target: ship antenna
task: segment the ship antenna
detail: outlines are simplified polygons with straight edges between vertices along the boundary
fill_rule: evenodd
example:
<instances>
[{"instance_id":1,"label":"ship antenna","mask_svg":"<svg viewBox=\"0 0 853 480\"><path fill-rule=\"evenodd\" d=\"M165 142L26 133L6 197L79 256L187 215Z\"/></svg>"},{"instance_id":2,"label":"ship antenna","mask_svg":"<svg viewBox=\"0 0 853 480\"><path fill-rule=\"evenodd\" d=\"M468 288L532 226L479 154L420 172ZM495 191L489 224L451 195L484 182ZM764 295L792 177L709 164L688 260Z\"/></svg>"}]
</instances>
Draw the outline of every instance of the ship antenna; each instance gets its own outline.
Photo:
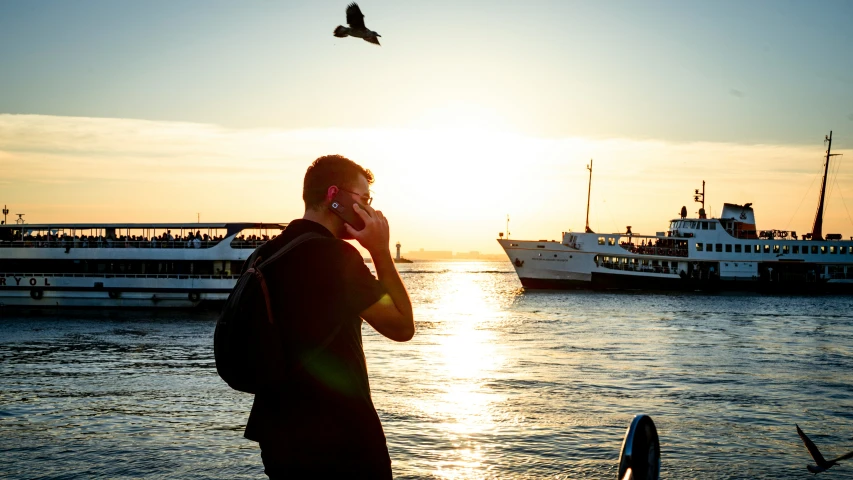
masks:
<instances>
[{"instance_id":1,"label":"ship antenna","mask_svg":"<svg viewBox=\"0 0 853 480\"><path fill-rule=\"evenodd\" d=\"M825 168L822 181L818 207L813 227L811 239L816 240L823 240L822 231L823 216L825 199L825 193L828 169L829 165L830 157L840 155L838 154L831 154L832 130L829 135L825 137L825 143L828 143L826 154Z\"/></svg>"},{"instance_id":2,"label":"ship antenna","mask_svg":"<svg viewBox=\"0 0 853 480\"><path fill-rule=\"evenodd\" d=\"M699 189L695 189L694 200L695 202L700 203L701 203L701 207L704 211L705 205L705 182L703 179L702 184L702 190L700 194Z\"/></svg>"},{"instance_id":3,"label":"ship antenna","mask_svg":"<svg viewBox=\"0 0 853 480\"><path fill-rule=\"evenodd\" d=\"M588 199L586 214L586 220L585 233L593 233L589 226L589 211L590 207L591 185L592 171L593 163L593 159L591 159L590 164L586 167L589 171Z\"/></svg>"}]
</instances>

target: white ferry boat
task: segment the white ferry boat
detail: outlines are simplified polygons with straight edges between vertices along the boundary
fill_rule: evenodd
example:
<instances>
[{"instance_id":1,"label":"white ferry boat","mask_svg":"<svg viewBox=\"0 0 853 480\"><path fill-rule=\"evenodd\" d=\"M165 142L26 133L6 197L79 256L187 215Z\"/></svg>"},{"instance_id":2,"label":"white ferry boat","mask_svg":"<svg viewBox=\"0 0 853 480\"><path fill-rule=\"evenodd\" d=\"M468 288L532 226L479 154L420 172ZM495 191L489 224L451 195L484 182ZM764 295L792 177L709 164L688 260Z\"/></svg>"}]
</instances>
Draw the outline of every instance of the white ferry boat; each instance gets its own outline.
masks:
<instances>
[{"instance_id":1,"label":"white ferry boat","mask_svg":"<svg viewBox=\"0 0 853 480\"><path fill-rule=\"evenodd\" d=\"M18 224L0 224L0 307L192 307L225 301L239 276L243 263L257 247L283 230L287 224L239 223L226 223L26 224L19 219Z\"/></svg>"},{"instance_id":2,"label":"white ferry boat","mask_svg":"<svg viewBox=\"0 0 853 480\"><path fill-rule=\"evenodd\" d=\"M743 290L798 293L853 292L853 237L845 241L840 234L823 234L823 214L827 175L831 153L831 135L830 131L819 204L812 231L800 236L790 230L758 230L754 211L750 203L743 205L725 203L719 218L707 218L704 208L704 181L702 192L697 189L694 199L702 205L697 218L687 218L687 207L682 207L680 218L672 219L667 230L653 235L632 234L630 226L624 233L598 234L589 229L587 204L587 225L584 233L563 232L560 240L518 240L501 237L498 241L513 264L523 287L531 289L563 289L718 290Z\"/></svg>"}]
</instances>

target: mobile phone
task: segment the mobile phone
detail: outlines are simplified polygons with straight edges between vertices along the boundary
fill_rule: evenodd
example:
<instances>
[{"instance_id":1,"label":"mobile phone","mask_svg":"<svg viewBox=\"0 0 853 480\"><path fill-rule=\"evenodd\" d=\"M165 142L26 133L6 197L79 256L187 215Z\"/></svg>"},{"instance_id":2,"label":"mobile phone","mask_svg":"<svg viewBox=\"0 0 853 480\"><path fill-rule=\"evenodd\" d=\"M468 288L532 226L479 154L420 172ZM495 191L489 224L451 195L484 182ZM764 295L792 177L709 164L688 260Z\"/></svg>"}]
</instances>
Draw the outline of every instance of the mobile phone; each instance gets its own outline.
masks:
<instances>
[{"instance_id":1,"label":"mobile phone","mask_svg":"<svg viewBox=\"0 0 853 480\"><path fill-rule=\"evenodd\" d=\"M361 217L354 211L353 206L356 202L350 193L339 190L333 198L328 208L335 213L356 230L362 230L365 226L365 224Z\"/></svg>"}]
</instances>

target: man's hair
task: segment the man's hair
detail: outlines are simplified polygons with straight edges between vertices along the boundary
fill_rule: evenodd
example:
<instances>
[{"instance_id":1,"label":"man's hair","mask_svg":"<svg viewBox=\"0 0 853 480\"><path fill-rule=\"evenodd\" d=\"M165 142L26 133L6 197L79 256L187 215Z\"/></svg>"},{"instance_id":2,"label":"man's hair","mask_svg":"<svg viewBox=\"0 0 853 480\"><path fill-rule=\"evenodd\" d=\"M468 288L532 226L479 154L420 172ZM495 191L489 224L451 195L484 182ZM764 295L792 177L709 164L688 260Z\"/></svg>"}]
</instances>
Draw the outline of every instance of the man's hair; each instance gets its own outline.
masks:
<instances>
[{"instance_id":1,"label":"man's hair","mask_svg":"<svg viewBox=\"0 0 853 480\"><path fill-rule=\"evenodd\" d=\"M335 185L341 188L352 188L353 184L360 175L365 177L369 185L373 183L374 177L371 171L362 167L348 158L338 155L327 155L318 158L309 166L304 177L303 190L303 198L306 208L315 208L321 205L326 196L329 186Z\"/></svg>"}]
</instances>

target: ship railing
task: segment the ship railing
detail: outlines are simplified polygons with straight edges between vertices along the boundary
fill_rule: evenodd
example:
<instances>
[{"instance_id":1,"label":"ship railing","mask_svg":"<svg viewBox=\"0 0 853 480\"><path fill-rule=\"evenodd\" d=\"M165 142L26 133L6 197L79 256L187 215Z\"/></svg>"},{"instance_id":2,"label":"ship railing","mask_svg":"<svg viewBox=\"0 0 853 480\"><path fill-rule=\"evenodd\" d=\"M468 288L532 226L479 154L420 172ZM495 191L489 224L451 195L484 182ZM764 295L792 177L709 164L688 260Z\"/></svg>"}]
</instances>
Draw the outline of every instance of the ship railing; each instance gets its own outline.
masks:
<instances>
[{"instance_id":1,"label":"ship railing","mask_svg":"<svg viewBox=\"0 0 853 480\"><path fill-rule=\"evenodd\" d=\"M160 279L210 279L215 280L228 279L232 280L240 278L240 275L228 274L205 274L201 275L189 274L132 274L110 273L4 273L0 273L0 277L13 278L13 277L36 278L48 277L53 278L137 278Z\"/></svg>"},{"instance_id":2,"label":"ship railing","mask_svg":"<svg viewBox=\"0 0 853 480\"><path fill-rule=\"evenodd\" d=\"M230 244L232 248L239 249L254 249L262 245L269 240L250 240L234 239Z\"/></svg>"},{"instance_id":3,"label":"ship railing","mask_svg":"<svg viewBox=\"0 0 853 480\"><path fill-rule=\"evenodd\" d=\"M665 273L663 274L677 273L675 269L668 266L634 264L630 263L612 262L601 262L600 266L610 269L623 271L627 271L651 273Z\"/></svg>"},{"instance_id":4,"label":"ship railing","mask_svg":"<svg viewBox=\"0 0 853 480\"><path fill-rule=\"evenodd\" d=\"M624 249L632 253L642 255L664 256L681 257L688 257L688 250L683 248L679 248L663 246L648 246L632 244L632 243L623 242L619 245Z\"/></svg>"},{"instance_id":5,"label":"ship railing","mask_svg":"<svg viewBox=\"0 0 853 480\"><path fill-rule=\"evenodd\" d=\"M201 240L197 241L179 240L154 241L142 240L129 241L108 239L110 240L81 241L59 240L30 240L0 241L0 248L69 248L73 249L88 248L128 248L151 249L155 248L176 249L204 249L211 248L219 244L223 240ZM229 246L236 249L255 249L268 240L248 240L234 239Z\"/></svg>"},{"instance_id":6,"label":"ship railing","mask_svg":"<svg viewBox=\"0 0 853 480\"><path fill-rule=\"evenodd\" d=\"M110 240L104 240L84 241L78 240L74 241L64 240L30 240L0 241L0 248L71 248L75 249L84 248L138 248L143 249L158 248L181 249L200 249L211 248L222 242L222 240L201 240L197 242L189 241L185 240L159 241L154 242L146 240L130 240L126 241L122 240Z\"/></svg>"}]
</instances>

